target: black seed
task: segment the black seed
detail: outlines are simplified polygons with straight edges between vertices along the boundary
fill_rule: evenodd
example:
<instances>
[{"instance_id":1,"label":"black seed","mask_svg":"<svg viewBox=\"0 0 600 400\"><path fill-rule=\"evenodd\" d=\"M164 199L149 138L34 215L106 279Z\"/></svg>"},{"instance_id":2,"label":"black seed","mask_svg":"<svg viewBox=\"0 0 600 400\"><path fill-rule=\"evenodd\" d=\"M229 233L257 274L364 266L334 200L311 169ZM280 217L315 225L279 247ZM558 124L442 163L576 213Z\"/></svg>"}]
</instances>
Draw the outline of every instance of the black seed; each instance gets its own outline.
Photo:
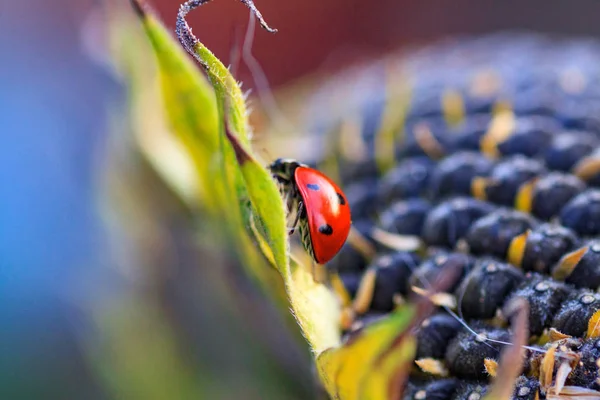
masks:
<instances>
[{"instance_id":1,"label":"black seed","mask_svg":"<svg viewBox=\"0 0 600 400\"><path fill-rule=\"evenodd\" d=\"M585 236L597 235L600 234L600 189L588 189L575 197L565 205L560 214L560 219L563 225L572 229L579 234Z\"/></svg>"},{"instance_id":2,"label":"black seed","mask_svg":"<svg viewBox=\"0 0 600 400\"><path fill-rule=\"evenodd\" d=\"M381 228L386 231L403 235L420 235L426 215L432 207L428 201L420 199L408 199L410 200L399 201L393 204L388 208L382 212L379 219Z\"/></svg>"},{"instance_id":3,"label":"black seed","mask_svg":"<svg viewBox=\"0 0 600 400\"><path fill-rule=\"evenodd\" d=\"M588 321L595 312L600 309L600 294L594 293L588 290L573 292L562 304L552 323L553 327L565 334L577 337L582 337L588 329Z\"/></svg>"},{"instance_id":4,"label":"black seed","mask_svg":"<svg viewBox=\"0 0 600 400\"><path fill-rule=\"evenodd\" d=\"M524 276L520 270L509 264L504 263L491 259L482 258L477 261L474 269L469 272L455 292L459 309L466 318L474 318L485 319L494 317L496 310L503 306L508 295L524 280Z\"/></svg>"},{"instance_id":5,"label":"black seed","mask_svg":"<svg viewBox=\"0 0 600 400\"><path fill-rule=\"evenodd\" d=\"M525 90L521 91L513 100L512 108L517 115L552 115L554 108L552 92L546 87L534 84Z\"/></svg>"},{"instance_id":6,"label":"black seed","mask_svg":"<svg viewBox=\"0 0 600 400\"><path fill-rule=\"evenodd\" d=\"M448 343L452 339L458 334L462 327L461 323L457 319L450 315L445 313L439 313L423 321L416 335L417 339L417 348L416 359L428 358L443 359Z\"/></svg>"},{"instance_id":7,"label":"black seed","mask_svg":"<svg viewBox=\"0 0 600 400\"><path fill-rule=\"evenodd\" d=\"M356 294L359 287L362 276L360 273L352 272L346 272L344 273L340 273L339 276L345 288L350 296L354 298Z\"/></svg>"},{"instance_id":8,"label":"black seed","mask_svg":"<svg viewBox=\"0 0 600 400\"><path fill-rule=\"evenodd\" d=\"M353 219L366 219L374 216L378 207L378 194L376 189L377 185L377 181L370 179L369 180L357 181L349 185L344 189L347 201L351 205L352 209Z\"/></svg>"},{"instance_id":9,"label":"black seed","mask_svg":"<svg viewBox=\"0 0 600 400\"><path fill-rule=\"evenodd\" d=\"M422 391L421 387L417 386L410 381L408 381L403 389L403 395L402 399L405 400L415 400L413 396L416 396L419 391Z\"/></svg>"},{"instance_id":10,"label":"black seed","mask_svg":"<svg viewBox=\"0 0 600 400\"><path fill-rule=\"evenodd\" d=\"M435 198L440 198L452 195L469 195L471 192L471 184L474 177L484 177L489 175L495 163L479 153L471 152L459 152L447 157L438 164L433 171L429 185L430 187L431 196Z\"/></svg>"},{"instance_id":11,"label":"black seed","mask_svg":"<svg viewBox=\"0 0 600 400\"><path fill-rule=\"evenodd\" d=\"M377 311L391 311L394 306L394 294L406 295L407 282L416 265L418 265L420 261L416 255L406 252L397 252L390 254L381 256L377 258L370 264L369 268L374 268L376 272L376 276L374 294L371 304L371 309Z\"/></svg>"},{"instance_id":12,"label":"black seed","mask_svg":"<svg viewBox=\"0 0 600 400\"><path fill-rule=\"evenodd\" d=\"M479 151L481 138L483 137L488 130L491 117L489 114L479 114L468 117L466 121L459 126L453 129L450 133L452 142L452 146L458 150L468 150Z\"/></svg>"},{"instance_id":13,"label":"black seed","mask_svg":"<svg viewBox=\"0 0 600 400\"><path fill-rule=\"evenodd\" d=\"M495 166L488 178L489 182L485 189L485 193L488 200L495 203L507 206L513 206L516 196L520 187L532 178L542 175L546 170L543 163L534 159L530 159L520 155L507 157L501 162Z\"/></svg>"},{"instance_id":14,"label":"black seed","mask_svg":"<svg viewBox=\"0 0 600 400\"><path fill-rule=\"evenodd\" d=\"M341 273L353 273L362 272L365 268L368 262L365 256L355 248L348 242L346 242L341 249L332 260L327 263L327 267L330 269L339 271Z\"/></svg>"},{"instance_id":15,"label":"black seed","mask_svg":"<svg viewBox=\"0 0 600 400\"><path fill-rule=\"evenodd\" d=\"M318 184L306 184L307 188L312 190L316 191L320 190L320 188Z\"/></svg>"},{"instance_id":16,"label":"black seed","mask_svg":"<svg viewBox=\"0 0 600 400\"><path fill-rule=\"evenodd\" d=\"M427 289L429 285L433 283L440 272L446 265L456 265L460 270L460 276L457 277L455 282L449 282L446 291L453 292L460 282L464 277L473 267L475 262L474 258L468 255L460 253L449 253L444 251L440 251L423 261L413 272L408 282L407 291L410 292L413 286Z\"/></svg>"},{"instance_id":17,"label":"black seed","mask_svg":"<svg viewBox=\"0 0 600 400\"><path fill-rule=\"evenodd\" d=\"M422 234L423 239L430 245L453 248L459 239L463 238L474 221L490 213L497 207L489 203L466 197L460 197L448 201L442 202L428 213L423 225Z\"/></svg>"},{"instance_id":18,"label":"black seed","mask_svg":"<svg viewBox=\"0 0 600 400\"><path fill-rule=\"evenodd\" d=\"M319 232L325 235L329 235L333 234L333 229L330 225L326 224L324 225L322 225L318 228Z\"/></svg>"},{"instance_id":19,"label":"black seed","mask_svg":"<svg viewBox=\"0 0 600 400\"><path fill-rule=\"evenodd\" d=\"M515 130L508 138L497 146L500 153L507 156L510 155L521 154L529 157L533 157L541 153L548 147L553 134L560 128L559 124L554 120L548 117L533 116L517 119Z\"/></svg>"},{"instance_id":20,"label":"black seed","mask_svg":"<svg viewBox=\"0 0 600 400\"><path fill-rule=\"evenodd\" d=\"M530 334L535 335L541 334L545 328L550 327L554 315L558 310L561 304L568 295L573 289L565 284L543 276L538 274L528 275L528 279L519 286L511 295L511 299L518 298L522 298L528 301L529 305L529 326ZM509 304L510 300L505 303Z\"/></svg>"},{"instance_id":21,"label":"black seed","mask_svg":"<svg viewBox=\"0 0 600 400\"><path fill-rule=\"evenodd\" d=\"M546 149L544 158L548 168L565 172L570 171L573 166L580 160L592 152L595 147L599 144L598 138L589 132L569 131L558 135L554 137L549 147Z\"/></svg>"},{"instance_id":22,"label":"black seed","mask_svg":"<svg viewBox=\"0 0 600 400\"><path fill-rule=\"evenodd\" d=\"M600 384L597 379L600 372L599 364L600 356L600 349L597 345L597 339L589 339L583 343L582 347L577 350L580 357L580 362L576 364L567 381L567 385L571 385L589 388L595 390L600 390Z\"/></svg>"},{"instance_id":23,"label":"black seed","mask_svg":"<svg viewBox=\"0 0 600 400\"><path fill-rule=\"evenodd\" d=\"M404 392L404 400L449 400L455 391L458 383L458 379L442 379L429 382L422 386L410 387Z\"/></svg>"},{"instance_id":24,"label":"black seed","mask_svg":"<svg viewBox=\"0 0 600 400\"><path fill-rule=\"evenodd\" d=\"M431 173L435 165L433 161L426 157L415 157L406 159L385 174L380 181L378 189L378 196L381 203L386 204L390 204L397 200L418 197L424 193L427 189ZM345 194L349 195L347 189ZM350 201L353 206L355 205Z\"/></svg>"},{"instance_id":25,"label":"black seed","mask_svg":"<svg viewBox=\"0 0 600 400\"><path fill-rule=\"evenodd\" d=\"M570 275L564 280L568 283L580 288L596 289L600 287L600 241L594 240L586 244L588 248L584 255L579 261Z\"/></svg>"},{"instance_id":26,"label":"black seed","mask_svg":"<svg viewBox=\"0 0 600 400\"><path fill-rule=\"evenodd\" d=\"M470 250L474 254L489 254L503 259L507 256L507 251L511 242L514 237L537 227L537 222L531 216L517 211L506 209L499 209L477 220L470 228L466 235L466 240Z\"/></svg>"},{"instance_id":27,"label":"black seed","mask_svg":"<svg viewBox=\"0 0 600 400\"><path fill-rule=\"evenodd\" d=\"M443 112L441 99L442 91L438 88L435 89L423 90L418 93L415 93L415 97L411 100L411 108L407 117L407 126L417 121L420 121L424 119L435 121L440 125L445 125L442 116Z\"/></svg>"},{"instance_id":28,"label":"black seed","mask_svg":"<svg viewBox=\"0 0 600 400\"><path fill-rule=\"evenodd\" d=\"M518 377L515 383L515 389L513 395L513 400L533 400L540 397L535 395L539 394L538 393L540 384L538 380L534 378L528 378L522 375L523 376Z\"/></svg>"},{"instance_id":29,"label":"black seed","mask_svg":"<svg viewBox=\"0 0 600 400\"><path fill-rule=\"evenodd\" d=\"M479 323L475 323L470 326L481 336L474 336L470 331L461 331L455 338L451 340L446 351L445 360L449 370L457 377L467 379L486 379L488 376L484 368L484 359L489 358L496 359L503 345L493 342L483 340L484 338L507 342L510 340L510 334L506 330L492 328Z\"/></svg>"},{"instance_id":30,"label":"black seed","mask_svg":"<svg viewBox=\"0 0 600 400\"><path fill-rule=\"evenodd\" d=\"M522 268L527 271L533 271L547 274L554 265L565 254L575 249L579 244L579 239L572 230L555 224L543 224L532 230L527 237L521 264Z\"/></svg>"},{"instance_id":31,"label":"black seed","mask_svg":"<svg viewBox=\"0 0 600 400\"><path fill-rule=\"evenodd\" d=\"M563 207L574 197L583 191L586 187L585 183L573 175L557 172L553 172L543 177L538 181L535 184L532 196L532 214L539 218L546 220L558 215Z\"/></svg>"},{"instance_id":32,"label":"black seed","mask_svg":"<svg viewBox=\"0 0 600 400\"><path fill-rule=\"evenodd\" d=\"M451 143L447 125L443 117L431 117L433 118L409 120L405 126L405 138L399 145L397 149L396 154L399 159L418 156L425 156L429 157L428 150L422 147L419 137L424 131L430 134L432 139L437 142L437 147L441 147L440 151L447 152L450 150Z\"/></svg>"},{"instance_id":33,"label":"black seed","mask_svg":"<svg viewBox=\"0 0 600 400\"><path fill-rule=\"evenodd\" d=\"M562 99L556 110L556 116L558 120L562 122L563 126L568 129L589 131L597 133L600 132L600 120L597 115L597 103L593 101L581 101L577 99L572 99L567 97Z\"/></svg>"},{"instance_id":34,"label":"black seed","mask_svg":"<svg viewBox=\"0 0 600 400\"><path fill-rule=\"evenodd\" d=\"M472 382L462 382L457 389L456 393L450 398L453 400L479 400L483 399L488 390L488 386L484 383Z\"/></svg>"},{"instance_id":35,"label":"black seed","mask_svg":"<svg viewBox=\"0 0 600 400\"><path fill-rule=\"evenodd\" d=\"M363 218L362 219L352 220L352 228L355 229L363 236L373 245L377 246L378 243L372 238L372 232L374 228L374 223L371 219Z\"/></svg>"},{"instance_id":36,"label":"black seed","mask_svg":"<svg viewBox=\"0 0 600 400\"><path fill-rule=\"evenodd\" d=\"M347 159L345 160L340 160L339 167L341 182L346 185L362 180L375 179L378 174L378 168L376 163L374 160L370 159L366 161L352 161Z\"/></svg>"}]
</instances>

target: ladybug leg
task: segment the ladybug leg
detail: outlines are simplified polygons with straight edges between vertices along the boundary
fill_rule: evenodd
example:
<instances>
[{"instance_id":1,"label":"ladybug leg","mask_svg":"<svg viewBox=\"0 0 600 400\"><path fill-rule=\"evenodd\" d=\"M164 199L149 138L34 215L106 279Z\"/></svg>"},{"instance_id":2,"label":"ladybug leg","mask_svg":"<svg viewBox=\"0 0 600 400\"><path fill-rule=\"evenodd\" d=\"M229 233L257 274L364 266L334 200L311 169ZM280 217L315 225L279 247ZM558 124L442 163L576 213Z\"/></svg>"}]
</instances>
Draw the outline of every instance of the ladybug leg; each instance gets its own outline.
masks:
<instances>
[{"instance_id":1,"label":"ladybug leg","mask_svg":"<svg viewBox=\"0 0 600 400\"><path fill-rule=\"evenodd\" d=\"M319 264L313 260L311 261L312 267L312 272L313 282L319 284L321 284L326 283L327 279L327 273L323 265Z\"/></svg>"},{"instance_id":2,"label":"ladybug leg","mask_svg":"<svg viewBox=\"0 0 600 400\"><path fill-rule=\"evenodd\" d=\"M289 229L288 234L288 235L292 235L294 233L299 220L304 210L304 207L303 202L299 202L297 212L293 223L291 228Z\"/></svg>"}]
</instances>

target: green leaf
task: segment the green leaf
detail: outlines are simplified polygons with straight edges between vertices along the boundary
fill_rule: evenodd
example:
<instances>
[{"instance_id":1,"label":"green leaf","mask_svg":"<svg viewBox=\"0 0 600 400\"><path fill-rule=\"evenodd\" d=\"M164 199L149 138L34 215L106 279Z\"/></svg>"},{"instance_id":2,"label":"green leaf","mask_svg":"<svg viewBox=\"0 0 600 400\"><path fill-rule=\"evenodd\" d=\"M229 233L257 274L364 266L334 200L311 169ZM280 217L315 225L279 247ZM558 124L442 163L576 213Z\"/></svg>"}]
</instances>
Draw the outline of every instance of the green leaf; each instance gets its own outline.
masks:
<instances>
[{"instance_id":1,"label":"green leaf","mask_svg":"<svg viewBox=\"0 0 600 400\"><path fill-rule=\"evenodd\" d=\"M312 275L306 268L293 261L290 266L288 239L284 204L278 189L268 170L259 163L244 139L245 123L239 123L239 116L246 114L239 87L232 87L235 81L223 64L194 37L184 18L191 9L184 6L179 15L177 32L183 45L205 68L214 85L217 96L229 111L225 133L232 147L244 181L247 194L252 204L252 209L260 224L253 232L265 255L276 265L284 280L293 313L313 351L317 354L329 348L339 345L340 335L338 324L340 311L335 296L326 286L314 282ZM257 15L263 26L266 25L250 1L244 1Z\"/></svg>"},{"instance_id":2,"label":"green leaf","mask_svg":"<svg viewBox=\"0 0 600 400\"><path fill-rule=\"evenodd\" d=\"M162 91L168 117L173 131L183 142L195 161L196 171L207 195L203 198L216 212L225 217L238 229L229 229L230 234L239 236L240 248L245 262L267 287L277 288L267 277L269 270L256 260L256 249L243 231L243 213L235 213L236 205L241 211L246 205L246 199L251 201L254 213L260 225L251 230L267 258L275 264L282 275L293 312L313 350L319 352L339 344L340 336L338 325L339 307L333 294L324 285L315 283L310 273L306 268L296 265L290 270L287 231L284 206L278 189L269 172L252 154L244 141L245 124L235 118L246 113L239 89L225 67L213 56L206 62L219 101L230 106L229 122L227 126L217 127L214 122L202 127L203 120L220 114L218 103L204 104L197 100L195 91L205 91L206 86L200 71L188 62L189 60L153 16L141 10L140 17L157 56ZM243 187L227 192L223 182L229 182L234 185L241 181ZM209 158L217 159L219 154L223 155L219 163L206 163ZM202 51L202 58L209 53ZM215 179L220 173L223 179ZM221 72L212 72L212 67ZM194 46L200 50L204 46ZM249 224L255 220L248 218ZM207 97L205 92L200 97Z\"/></svg>"},{"instance_id":3,"label":"green leaf","mask_svg":"<svg viewBox=\"0 0 600 400\"><path fill-rule=\"evenodd\" d=\"M109 45L115 70L123 77L127 87L127 115L122 115L122 110L115 110L114 115L120 119L125 119L123 125L132 135L120 135L114 138L123 147L137 148L151 164L167 185L191 207L198 205L202 196L202 189L199 185L196 169L187 150L177 135L172 133L166 117L158 75L158 70L153 50L139 22L128 9L113 2L107 2L107 17L109 29ZM134 143L127 143L133 139Z\"/></svg>"},{"instance_id":4,"label":"green leaf","mask_svg":"<svg viewBox=\"0 0 600 400\"><path fill-rule=\"evenodd\" d=\"M226 157L225 169L229 169L237 192L244 220L250 222L251 217L246 211L244 199L248 198L252 205L254 216L258 218L262 232L271 250L267 257L272 256L272 260L283 276L289 274L287 232L284 205L277 188L270 174L265 167L258 163L247 147L250 143L250 139L245 102L240 86L219 59L193 35L184 17L193 9L206 1L185 2L180 8L177 20L177 34L183 47L202 65L211 81L216 94L220 110L227 110L219 115L222 122L226 119L224 130L231 145L241 172L242 180L237 172L231 170L232 159L228 149L223 149ZM244 3L257 15L263 26L270 30L251 1Z\"/></svg>"},{"instance_id":5,"label":"green leaf","mask_svg":"<svg viewBox=\"0 0 600 400\"><path fill-rule=\"evenodd\" d=\"M249 153L234 134L226 130L227 138L233 147L237 162L240 168L252 206L259 220L273 258L272 260L285 279L289 274L289 254L285 212L280 193L270 173L259 163Z\"/></svg>"},{"instance_id":6,"label":"green leaf","mask_svg":"<svg viewBox=\"0 0 600 400\"><path fill-rule=\"evenodd\" d=\"M190 198L196 204L191 204L192 208L205 207L211 216L222 222L223 229L214 234L231 236L237 243L234 247L251 276L281 305L287 308L287 302L283 283L271 268L265 268L265 260L254 244L250 233L246 228L248 218L247 195L242 175L236 163L234 151L222 132L224 128L214 90L202 73L163 26L152 14L146 13L138 3L134 2L137 13L156 60L159 89L158 93L159 103L164 110L160 115L167 121L154 121L163 123L169 134L181 144L186 156L191 160L193 174L191 178L198 188L199 194ZM125 58L126 70L130 77L129 81L137 84L130 87L132 101L141 101L144 97L139 93L144 89L143 80L137 75L144 70L147 59ZM148 109L132 104L132 109L140 111L139 120L152 119L154 109ZM150 87L154 82L155 77L145 84ZM160 153L150 161L155 162L160 159ZM146 79L148 74L141 74ZM147 123L144 128L151 128Z\"/></svg>"},{"instance_id":7,"label":"green leaf","mask_svg":"<svg viewBox=\"0 0 600 400\"><path fill-rule=\"evenodd\" d=\"M250 270L267 289L271 283L269 272L276 271L262 262L252 239L258 244L267 260L276 266L283 279L292 312L317 358L319 372L331 396L342 399L377 398L390 390L406 370L407 361L412 360L415 349L414 339L406 333L414 317L416 308L409 306L397 311L383 321L368 328L350 343L341 345L339 325L340 307L332 291L323 284L315 282L310 269L290 257L284 205L277 187L269 172L252 152L244 98L238 85L225 66L193 36L183 17L193 8L188 1L180 11L177 29L182 44L203 66L212 84L212 90L198 70L157 20L143 9L138 2L133 2L157 57L162 96L171 131L182 141L193 161L204 205L218 218L223 219L223 230L237 240L236 250ZM247 6L254 8L250 0L242 0ZM196 6L205 2L197 0Z\"/></svg>"},{"instance_id":8,"label":"green leaf","mask_svg":"<svg viewBox=\"0 0 600 400\"><path fill-rule=\"evenodd\" d=\"M192 63L187 59L184 53L165 29L152 15L143 13L140 16L147 36L151 43L157 57L159 78L162 100L171 130L185 146L195 165L202 192L207 194L203 199L213 211L218 210L222 204L233 205L234 199L228 198L226 188L216 181L221 179L208 179L210 173L227 181L221 166L221 160L222 156L219 151L219 115L216 100L211 86Z\"/></svg>"}]
</instances>

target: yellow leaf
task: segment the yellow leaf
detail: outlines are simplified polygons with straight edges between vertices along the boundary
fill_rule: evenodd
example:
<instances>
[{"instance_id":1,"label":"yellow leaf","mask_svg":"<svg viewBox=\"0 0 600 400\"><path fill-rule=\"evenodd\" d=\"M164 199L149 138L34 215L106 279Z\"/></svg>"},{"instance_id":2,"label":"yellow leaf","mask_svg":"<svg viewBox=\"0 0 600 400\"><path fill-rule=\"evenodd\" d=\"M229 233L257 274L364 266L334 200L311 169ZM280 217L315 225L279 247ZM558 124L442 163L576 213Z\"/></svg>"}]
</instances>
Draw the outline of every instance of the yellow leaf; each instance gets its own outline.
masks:
<instances>
[{"instance_id":1,"label":"yellow leaf","mask_svg":"<svg viewBox=\"0 0 600 400\"><path fill-rule=\"evenodd\" d=\"M338 324L340 317L340 308L334 293L325 286L314 281L312 273L293 259L290 262L290 273L286 281L286 286L294 315L302 329L304 335L312 348L313 352L317 355L330 348L337 347L340 343L341 335Z\"/></svg>"},{"instance_id":2,"label":"yellow leaf","mask_svg":"<svg viewBox=\"0 0 600 400\"><path fill-rule=\"evenodd\" d=\"M416 310L413 306L405 306L398 309L384 319L366 327L345 343L341 347L329 349L318 356L317 361L318 369L328 391L333 398L344 400L388 398L378 396L382 393L389 393L391 383L396 381L397 374L402 372L408 360L413 360L416 349L416 343L407 330L413 320Z\"/></svg>"}]
</instances>

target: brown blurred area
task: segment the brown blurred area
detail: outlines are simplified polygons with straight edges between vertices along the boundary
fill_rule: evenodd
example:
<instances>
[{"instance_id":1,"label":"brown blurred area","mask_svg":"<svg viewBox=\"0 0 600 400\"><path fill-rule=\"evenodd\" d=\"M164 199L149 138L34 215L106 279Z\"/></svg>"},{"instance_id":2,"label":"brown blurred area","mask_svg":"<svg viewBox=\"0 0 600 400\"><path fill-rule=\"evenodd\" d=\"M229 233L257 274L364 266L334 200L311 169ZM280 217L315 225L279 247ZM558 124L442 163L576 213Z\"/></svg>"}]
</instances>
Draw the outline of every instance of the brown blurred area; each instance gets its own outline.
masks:
<instances>
[{"instance_id":1,"label":"brown blurred area","mask_svg":"<svg viewBox=\"0 0 600 400\"><path fill-rule=\"evenodd\" d=\"M593 0L570 2L558 0L508 1L471 1L467 0L426 2L403 0L364 1L360 0L256 0L256 4L269 24L280 31L273 35L261 30L256 35L253 51L273 86L278 86L303 75L317 71L325 73L339 70L353 63L370 59L405 46L423 43L450 35L490 32L511 29L579 35L600 35L600 28L595 17L600 14L600 3ZM242 40L248 20L248 10L237 1L218 0L210 3L191 13L188 19L196 35L224 61L228 62L234 43ZM174 27L179 0L155 0L151 2L166 24ZM239 79L252 87L251 76L243 67L238 74Z\"/></svg>"}]
</instances>

